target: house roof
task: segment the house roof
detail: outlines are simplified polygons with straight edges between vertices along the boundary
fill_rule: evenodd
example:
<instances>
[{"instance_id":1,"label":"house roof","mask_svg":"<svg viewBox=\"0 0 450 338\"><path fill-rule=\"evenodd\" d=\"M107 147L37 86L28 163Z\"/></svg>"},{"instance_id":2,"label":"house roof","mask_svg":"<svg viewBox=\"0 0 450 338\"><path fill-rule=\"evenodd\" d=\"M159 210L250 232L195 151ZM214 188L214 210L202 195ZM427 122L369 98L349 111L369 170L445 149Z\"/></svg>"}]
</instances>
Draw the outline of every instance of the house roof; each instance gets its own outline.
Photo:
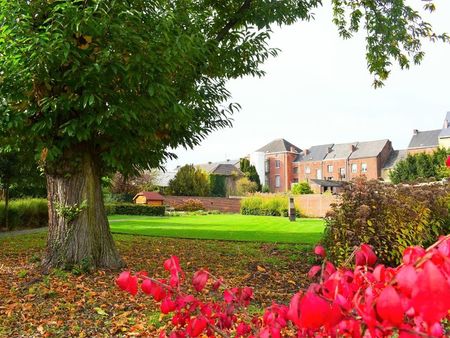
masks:
<instances>
[{"instance_id":1,"label":"house roof","mask_svg":"<svg viewBox=\"0 0 450 338\"><path fill-rule=\"evenodd\" d=\"M299 153L294 161L295 162L299 162L318 161L322 161L328 153L328 152L333 146L333 144L326 144L324 145L319 145L310 147L307 151L303 151L300 155Z\"/></svg>"},{"instance_id":2,"label":"house roof","mask_svg":"<svg viewBox=\"0 0 450 338\"><path fill-rule=\"evenodd\" d=\"M409 144L408 148L420 148L433 147L438 146L439 142L439 136L442 130L443 129L436 129L438 130L421 131L417 131L417 133L413 135L413 136Z\"/></svg>"},{"instance_id":3,"label":"house roof","mask_svg":"<svg viewBox=\"0 0 450 338\"><path fill-rule=\"evenodd\" d=\"M280 138L272 141L256 151L259 152L271 153L284 152L291 152L292 147L298 154L302 151L299 147L296 146L284 139Z\"/></svg>"},{"instance_id":4,"label":"house roof","mask_svg":"<svg viewBox=\"0 0 450 338\"><path fill-rule=\"evenodd\" d=\"M445 128L444 130L443 128L439 134L439 138L446 138L450 137L450 128Z\"/></svg>"},{"instance_id":5,"label":"house roof","mask_svg":"<svg viewBox=\"0 0 450 338\"><path fill-rule=\"evenodd\" d=\"M356 145L356 150L350 155L350 159L365 158L370 157L374 157L378 156L389 141L388 139L382 139L384 140L379 140L364 142L358 142Z\"/></svg>"},{"instance_id":6,"label":"house roof","mask_svg":"<svg viewBox=\"0 0 450 338\"><path fill-rule=\"evenodd\" d=\"M162 171L157 171L155 177L155 185L161 187L168 187L169 185L170 180L174 179L174 178L176 175L177 171L170 171L166 172Z\"/></svg>"},{"instance_id":7,"label":"house roof","mask_svg":"<svg viewBox=\"0 0 450 338\"><path fill-rule=\"evenodd\" d=\"M353 151L352 147L353 148L357 146L358 142L354 142L352 143L335 144L333 146L330 152L325 156L324 160L343 159L345 159L349 157Z\"/></svg>"},{"instance_id":8,"label":"house roof","mask_svg":"<svg viewBox=\"0 0 450 338\"><path fill-rule=\"evenodd\" d=\"M311 179L312 182L318 185L325 187L339 187L343 186L343 182L341 181L328 180L316 179Z\"/></svg>"},{"instance_id":9,"label":"house roof","mask_svg":"<svg viewBox=\"0 0 450 338\"><path fill-rule=\"evenodd\" d=\"M401 150L394 150L386 162L383 168L384 169L390 169L394 167L398 162L406 158L407 156L407 150L405 149Z\"/></svg>"},{"instance_id":10,"label":"house roof","mask_svg":"<svg viewBox=\"0 0 450 338\"><path fill-rule=\"evenodd\" d=\"M231 163L215 162L210 162L212 163L200 164L195 166L204 170L208 173L210 174L226 176L230 176L233 174L243 175L239 168L237 168L235 164Z\"/></svg>"},{"instance_id":11,"label":"house roof","mask_svg":"<svg viewBox=\"0 0 450 338\"><path fill-rule=\"evenodd\" d=\"M143 196L148 200L155 201L159 201L164 200L164 197L158 193L156 192L149 192L143 191L145 192L140 192L135 195L133 199L134 201L137 197L142 196Z\"/></svg>"}]
</instances>

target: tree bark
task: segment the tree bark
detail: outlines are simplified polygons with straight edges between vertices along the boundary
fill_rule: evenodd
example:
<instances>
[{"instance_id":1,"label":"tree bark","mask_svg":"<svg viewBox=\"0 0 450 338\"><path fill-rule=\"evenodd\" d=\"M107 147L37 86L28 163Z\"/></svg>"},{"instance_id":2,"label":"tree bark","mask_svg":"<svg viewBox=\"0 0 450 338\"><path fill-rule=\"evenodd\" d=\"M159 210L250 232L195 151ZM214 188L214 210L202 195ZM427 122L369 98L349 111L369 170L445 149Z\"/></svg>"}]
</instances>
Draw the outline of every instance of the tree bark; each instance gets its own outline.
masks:
<instances>
[{"instance_id":1,"label":"tree bark","mask_svg":"<svg viewBox=\"0 0 450 338\"><path fill-rule=\"evenodd\" d=\"M100 169L98 163L93 155L86 151L77 156L71 157L70 169L48 170L46 174L47 181L49 220L47 251L43 263L44 268L60 267L65 268L78 264L88 265L94 268L110 268L115 269L125 266L117 251L109 227L102 195ZM65 166L64 161L60 166Z\"/></svg>"}]
</instances>

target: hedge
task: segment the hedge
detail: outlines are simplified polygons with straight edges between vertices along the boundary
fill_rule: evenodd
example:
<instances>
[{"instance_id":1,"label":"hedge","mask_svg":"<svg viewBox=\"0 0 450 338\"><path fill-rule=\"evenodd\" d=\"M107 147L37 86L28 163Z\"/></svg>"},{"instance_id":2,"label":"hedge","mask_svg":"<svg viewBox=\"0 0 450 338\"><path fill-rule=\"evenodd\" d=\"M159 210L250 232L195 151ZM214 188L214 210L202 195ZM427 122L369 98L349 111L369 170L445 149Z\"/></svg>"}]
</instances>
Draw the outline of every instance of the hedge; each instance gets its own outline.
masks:
<instances>
[{"instance_id":1,"label":"hedge","mask_svg":"<svg viewBox=\"0 0 450 338\"><path fill-rule=\"evenodd\" d=\"M136 215L157 216L165 216L165 206L153 206L136 204L128 203L110 203L105 205L105 208L108 215L112 215L116 214L123 215Z\"/></svg>"},{"instance_id":2,"label":"hedge","mask_svg":"<svg viewBox=\"0 0 450 338\"><path fill-rule=\"evenodd\" d=\"M48 208L46 199L20 199L18 200L12 200L9 202L8 213L9 229L26 228L36 228L48 226ZM3 229L5 226L4 221L5 207L4 209L4 202L0 208L0 224Z\"/></svg>"},{"instance_id":3,"label":"hedge","mask_svg":"<svg viewBox=\"0 0 450 338\"><path fill-rule=\"evenodd\" d=\"M273 195L255 194L254 196L246 197L241 200L241 214L246 215L274 216L281 216L288 217L288 209L289 197L285 195ZM296 213L297 217L301 217L301 213L297 205L296 207Z\"/></svg>"}]
</instances>

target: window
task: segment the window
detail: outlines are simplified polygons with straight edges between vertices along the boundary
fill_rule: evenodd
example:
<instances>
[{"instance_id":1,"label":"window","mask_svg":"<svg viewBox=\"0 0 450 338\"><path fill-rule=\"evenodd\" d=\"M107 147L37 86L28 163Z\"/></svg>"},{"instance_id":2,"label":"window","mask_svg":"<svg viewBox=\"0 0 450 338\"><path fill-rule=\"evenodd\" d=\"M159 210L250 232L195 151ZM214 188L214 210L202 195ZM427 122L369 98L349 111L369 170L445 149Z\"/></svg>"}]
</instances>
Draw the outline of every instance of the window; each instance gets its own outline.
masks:
<instances>
[{"instance_id":1,"label":"window","mask_svg":"<svg viewBox=\"0 0 450 338\"><path fill-rule=\"evenodd\" d=\"M275 162L275 166L276 168L280 168L280 160L276 160Z\"/></svg>"},{"instance_id":2,"label":"window","mask_svg":"<svg viewBox=\"0 0 450 338\"><path fill-rule=\"evenodd\" d=\"M265 162L265 172L268 173L269 173L270 169L270 162L271 161L267 160Z\"/></svg>"},{"instance_id":3,"label":"window","mask_svg":"<svg viewBox=\"0 0 450 338\"><path fill-rule=\"evenodd\" d=\"M361 172L366 173L367 171L367 163L362 163L361 166Z\"/></svg>"},{"instance_id":4,"label":"window","mask_svg":"<svg viewBox=\"0 0 450 338\"><path fill-rule=\"evenodd\" d=\"M316 172L316 178L318 179L322 179L322 170L320 169L319 168Z\"/></svg>"},{"instance_id":5,"label":"window","mask_svg":"<svg viewBox=\"0 0 450 338\"><path fill-rule=\"evenodd\" d=\"M340 177L343 179L346 177L345 168L341 168L339 169Z\"/></svg>"},{"instance_id":6,"label":"window","mask_svg":"<svg viewBox=\"0 0 450 338\"><path fill-rule=\"evenodd\" d=\"M281 180L279 175L276 175L275 178L275 187L278 188L281 186Z\"/></svg>"},{"instance_id":7,"label":"window","mask_svg":"<svg viewBox=\"0 0 450 338\"><path fill-rule=\"evenodd\" d=\"M305 167L305 174L310 174L311 172L310 167Z\"/></svg>"},{"instance_id":8,"label":"window","mask_svg":"<svg viewBox=\"0 0 450 338\"><path fill-rule=\"evenodd\" d=\"M328 165L327 167L327 171L328 173L332 173L333 171L333 165Z\"/></svg>"},{"instance_id":9,"label":"window","mask_svg":"<svg viewBox=\"0 0 450 338\"><path fill-rule=\"evenodd\" d=\"M298 167L293 167L293 173L296 174L298 173Z\"/></svg>"},{"instance_id":10,"label":"window","mask_svg":"<svg viewBox=\"0 0 450 338\"><path fill-rule=\"evenodd\" d=\"M351 169L352 173L357 173L358 167L359 166L355 163L351 165Z\"/></svg>"},{"instance_id":11,"label":"window","mask_svg":"<svg viewBox=\"0 0 450 338\"><path fill-rule=\"evenodd\" d=\"M298 183L298 179L296 178L294 178L293 181L293 183Z\"/></svg>"}]
</instances>

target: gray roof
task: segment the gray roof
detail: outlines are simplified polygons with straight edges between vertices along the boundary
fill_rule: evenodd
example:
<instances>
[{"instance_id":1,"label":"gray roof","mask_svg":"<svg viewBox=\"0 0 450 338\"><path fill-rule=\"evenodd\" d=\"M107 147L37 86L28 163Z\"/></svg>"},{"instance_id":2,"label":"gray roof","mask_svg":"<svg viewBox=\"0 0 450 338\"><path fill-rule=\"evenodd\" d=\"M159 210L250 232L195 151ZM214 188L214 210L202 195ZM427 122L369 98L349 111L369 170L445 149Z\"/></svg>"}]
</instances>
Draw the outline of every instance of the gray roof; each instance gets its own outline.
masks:
<instances>
[{"instance_id":1,"label":"gray roof","mask_svg":"<svg viewBox=\"0 0 450 338\"><path fill-rule=\"evenodd\" d=\"M300 153L301 149L284 139L276 139L256 151L259 152L271 153L284 152L290 152L292 147L293 148L294 148L296 152Z\"/></svg>"},{"instance_id":2,"label":"gray roof","mask_svg":"<svg viewBox=\"0 0 450 338\"><path fill-rule=\"evenodd\" d=\"M384 139L382 140L371 141L365 142L358 142L356 145L356 150L350 155L350 159L364 158L373 157L377 157L389 141L388 139Z\"/></svg>"},{"instance_id":3,"label":"gray roof","mask_svg":"<svg viewBox=\"0 0 450 338\"><path fill-rule=\"evenodd\" d=\"M447 129L442 129L440 133L439 134L439 138L446 138L450 137L450 128L445 128ZM449 121L450 123L450 120Z\"/></svg>"},{"instance_id":4,"label":"gray roof","mask_svg":"<svg viewBox=\"0 0 450 338\"><path fill-rule=\"evenodd\" d=\"M418 131L417 134L414 134L409 144L408 148L420 148L433 147L438 146L439 142L439 136L442 130L438 129L436 130L422 131Z\"/></svg>"},{"instance_id":5,"label":"gray roof","mask_svg":"<svg viewBox=\"0 0 450 338\"><path fill-rule=\"evenodd\" d=\"M354 142L352 143L336 144L332 146L331 152L330 152L325 156L324 160L342 159L346 159L347 158L351 155L352 151L352 146L356 147L357 143L358 142Z\"/></svg>"},{"instance_id":6,"label":"gray roof","mask_svg":"<svg viewBox=\"0 0 450 338\"><path fill-rule=\"evenodd\" d=\"M155 185L161 187L168 187L169 185L169 181L173 179L175 176L177 172L178 171L171 171L165 172L161 171L157 171L155 177Z\"/></svg>"},{"instance_id":7,"label":"gray roof","mask_svg":"<svg viewBox=\"0 0 450 338\"><path fill-rule=\"evenodd\" d=\"M328 180L316 179L311 179L312 182L318 185L325 187L339 187L343 186L343 182L341 181Z\"/></svg>"},{"instance_id":8,"label":"gray roof","mask_svg":"<svg viewBox=\"0 0 450 338\"><path fill-rule=\"evenodd\" d=\"M213 162L209 163L196 165L196 167L200 168L206 171L207 173L212 174L218 175L229 176L233 174L234 173L239 175L243 175L239 168L237 168L234 164L230 163L224 163L218 162L212 163Z\"/></svg>"},{"instance_id":9,"label":"gray roof","mask_svg":"<svg viewBox=\"0 0 450 338\"><path fill-rule=\"evenodd\" d=\"M384 169L388 169L392 168L400 161L406 158L407 156L407 150L405 149L401 150L394 150L386 162L383 168Z\"/></svg>"},{"instance_id":10,"label":"gray roof","mask_svg":"<svg viewBox=\"0 0 450 338\"><path fill-rule=\"evenodd\" d=\"M307 151L305 151L298 155L294 161L295 162L301 162L318 161L322 161L328 153L329 149L333 147L333 144L326 144L324 145L319 145L310 147Z\"/></svg>"}]
</instances>

